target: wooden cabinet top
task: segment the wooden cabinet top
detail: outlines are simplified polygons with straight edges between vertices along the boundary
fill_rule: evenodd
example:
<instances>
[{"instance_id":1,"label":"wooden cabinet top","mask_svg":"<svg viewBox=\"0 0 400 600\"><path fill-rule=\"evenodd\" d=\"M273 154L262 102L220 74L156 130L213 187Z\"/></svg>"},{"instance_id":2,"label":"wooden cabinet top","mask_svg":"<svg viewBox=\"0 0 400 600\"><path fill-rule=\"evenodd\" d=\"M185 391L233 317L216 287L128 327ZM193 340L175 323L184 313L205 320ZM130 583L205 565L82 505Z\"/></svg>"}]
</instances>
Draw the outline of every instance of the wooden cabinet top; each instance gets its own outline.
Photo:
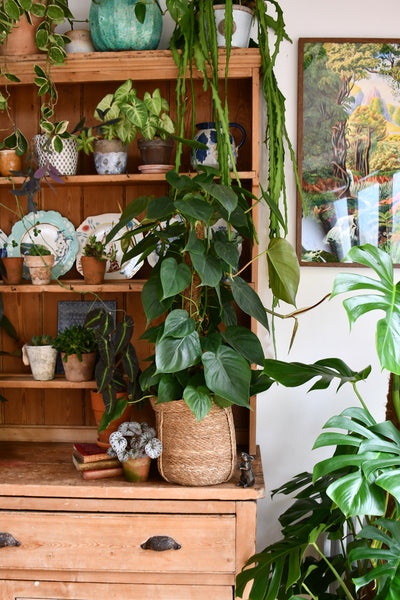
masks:
<instances>
[{"instance_id":1,"label":"wooden cabinet top","mask_svg":"<svg viewBox=\"0 0 400 600\"><path fill-rule=\"evenodd\" d=\"M135 484L127 482L122 476L97 480L84 480L72 464L72 444L62 443L33 443L25 442L15 443L1 442L0 447L0 496L7 497L15 496L34 497L45 497L122 499L193 500L216 500L239 501L255 500L264 496L264 484L259 451L252 465L257 480L253 487L245 489L237 485L240 476L238 468L230 482L214 486L192 487L179 486L165 482L154 472L147 483Z\"/></svg>"},{"instance_id":2,"label":"wooden cabinet top","mask_svg":"<svg viewBox=\"0 0 400 600\"><path fill-rule=\"evenodd\" d=\"M178 75L178 69L174 61L170 50L156 50L152 51L102 52L69 54L64 64L53 66L51 70L52 80L56 83L84 83L100 81L111 81L126 80L129 76L134 80L161 80L176 79ZM245 49L232 49L229 64L229 77L236 78L248 78L254 76L254 70L258 70L262 64L258 48L247 48ZM32 83L34 75L33 64L44 65L44 55L38 55L9 57L7 61L8 70L17 76L22 84ZM220 50L220 77L224 76L226 60L226 50ZM202 74L194 70L193 77L201 78ZM14 83L8 82L9 87Z\"/></svg>"}]
</instances>

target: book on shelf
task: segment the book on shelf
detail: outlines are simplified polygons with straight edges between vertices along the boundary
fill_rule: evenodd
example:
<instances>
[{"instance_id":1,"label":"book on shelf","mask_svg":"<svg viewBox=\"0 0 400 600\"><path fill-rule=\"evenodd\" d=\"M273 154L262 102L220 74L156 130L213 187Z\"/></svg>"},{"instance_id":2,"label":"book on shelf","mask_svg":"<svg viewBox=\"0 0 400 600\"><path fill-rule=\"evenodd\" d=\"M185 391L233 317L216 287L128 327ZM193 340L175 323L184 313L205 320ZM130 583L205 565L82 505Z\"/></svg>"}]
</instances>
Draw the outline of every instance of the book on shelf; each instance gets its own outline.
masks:
<instances>
[{"instance_id":1,"label":"book on shelf","mask_svg":"<svg viewBox=\"0 0 400 600\"><path fill-rule=\"evenodd\" d=\"M102 460L94 462L86 462L81 461L78 457L73 454L72 457L72 461L75 467L78 471L97 470L101 470L113 467L120 467L121 464L118 458L114 458L108 457L108 460Z\"/></svg>"},{"instance_id":2,"label":"book on shelf","mask_svg":"<svg viewBox=\"0 0 400 600\"><path fill-rule=\"evenodd\" d=\"M80 471L81 476L86 480L100 479L105 478L109 478L118 476L123 475L123 470L122 465L118 467L112 467L104 469L93 469L85 471Z\"/></svg>"},{"instance_id":3,"label":"book on shelf","mask_svg":"<svg viewBox=\"0 0 400 600\"><path fill-rule=\"evenodd\" d=\"M79 443L75 442L77 443L73 443L73 455L77 457L80 461L85 463L96 462L103 460L108 460L111 458L107 453L107 449L100 448L96 443Z\"/></svg>"}]
</instances>

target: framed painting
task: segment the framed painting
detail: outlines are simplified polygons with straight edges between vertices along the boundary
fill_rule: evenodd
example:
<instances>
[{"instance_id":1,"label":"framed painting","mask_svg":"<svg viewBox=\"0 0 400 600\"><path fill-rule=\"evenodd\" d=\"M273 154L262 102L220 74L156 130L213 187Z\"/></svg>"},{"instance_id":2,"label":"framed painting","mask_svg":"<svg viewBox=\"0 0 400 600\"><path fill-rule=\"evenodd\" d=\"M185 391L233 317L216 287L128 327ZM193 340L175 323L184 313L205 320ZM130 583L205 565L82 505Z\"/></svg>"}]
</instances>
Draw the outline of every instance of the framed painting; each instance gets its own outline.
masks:
<instances>
[{"instance_id":1,"label":"framed painting","mask_svg":"<svg viewBox=\"0 0 400 600\"><path fill-rule=\"evenodd\" d=\"M400 264L400 41L384 39L330 39L300 38L299 43L298 146L298 165L302 195L298 193L297 240L298 257L302 265L333 265L346 262L346 256L351 247L369 243L388 252L395 264Z\"/></svg>"}]
</instances>

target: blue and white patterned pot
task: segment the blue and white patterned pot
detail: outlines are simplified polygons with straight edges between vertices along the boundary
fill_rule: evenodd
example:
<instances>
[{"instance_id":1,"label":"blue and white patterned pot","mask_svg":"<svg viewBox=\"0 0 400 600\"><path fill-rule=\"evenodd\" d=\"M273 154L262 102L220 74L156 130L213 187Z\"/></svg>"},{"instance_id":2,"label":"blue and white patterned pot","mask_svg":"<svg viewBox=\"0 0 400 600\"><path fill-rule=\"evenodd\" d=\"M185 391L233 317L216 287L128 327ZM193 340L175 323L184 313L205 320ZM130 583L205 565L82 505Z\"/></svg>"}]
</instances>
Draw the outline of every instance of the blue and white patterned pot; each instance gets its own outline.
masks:
<instances>
[{"instance_id":1,"label":"blue and white patterned pot","mask_svg":"<svg viewBox=\"0 0 400 600\"><path fill-rule=\"evenodd\" d=\"M94 144L94 160L96 171L99 175L112 174L121 174L126 172L127 164L127 146L117 139L111 140L96 140Z\"/></svg>"},{"instance_id":2,"label":"blue and white patterned pot","mask_svg":"<svg viewBox=\"0 0 400 600\"><path fill-rule=\"evenodd\" d=\"M196 168L200 166L208 166L218 169L219 167L217 145L217 132L215 126L215 122L205 122L196 124L196 127L198 131L194 138L196 140L208 146L208 149L193 149L191 155L191 163L193 168ZM230 128L237 128L242 132L242 137L237 146L231 132L229 135L231 145L235 164L237 163L238 151L246 139L246 133L244 129L241 125L232 122L228 124ZM229 168L232 169L231 161L229 159Z\"/></svg>"}]
</instances>

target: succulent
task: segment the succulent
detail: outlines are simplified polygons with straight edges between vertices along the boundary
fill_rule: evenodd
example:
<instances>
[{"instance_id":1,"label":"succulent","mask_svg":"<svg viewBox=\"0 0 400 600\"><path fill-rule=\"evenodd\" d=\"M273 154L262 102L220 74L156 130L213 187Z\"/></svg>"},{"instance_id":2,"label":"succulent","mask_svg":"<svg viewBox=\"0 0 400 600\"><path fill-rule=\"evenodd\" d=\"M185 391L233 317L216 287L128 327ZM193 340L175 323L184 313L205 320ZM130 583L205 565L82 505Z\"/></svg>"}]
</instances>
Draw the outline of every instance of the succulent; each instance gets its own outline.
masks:
<instances>
[{"instance_id":1,"label":"succulent","mask_svg":"<svg viewBox=\"0 0 400 600\"><path fill-rule=\"evenodd\" d=\"M85 245L83 249L83 255L87 257L95 257L98 261L115 260L116 256L116 248L112 247L109 251L106 250L106 246L101 240L97 240L95 235L91 235Z\"/></svg>"},{"instance_id":2,"label":"succulent","mask_svg":"<svg viewBox=\"0 0 400 600\"><path fill-rule=\"evenodd\" d=\"M112 457L117 457L120 462L125 462L130 458L134 459L148 456L152 459L158 458L162 451L162 444L160 440L155 437L156 431L145 422L141 423L135 422L124 422L119 426L118 430L112 433L109 438L109 442L112 446L106 452Z\"/></svg>"},{"instance_id":3,"label":"succulent","mask_svg":"<svg viewBox=\"0 0 400 600\"><path fill-rule=\"evenodd\" d=\"M82 354L90 353L97 351L97 343L96 338L92 329L79 325L75 325L65 329L63 332L59 331L53 342L53 347L59 351L65 353L64 360L66 363L68 355L76 354L80 362L82 362Z\"/></svg>"},{"instance_id":4,"label":"succulent","mask_svg":"<svg viewBox=\"0 0 400 600\"><path fill-rule=\"evenodd\" d=\"M32 337L29 344L31 346L39 346L52 345L53 343L53 339L51 335L46 334L42 334L42 335Z\"/></svg>"}]
</instances>

